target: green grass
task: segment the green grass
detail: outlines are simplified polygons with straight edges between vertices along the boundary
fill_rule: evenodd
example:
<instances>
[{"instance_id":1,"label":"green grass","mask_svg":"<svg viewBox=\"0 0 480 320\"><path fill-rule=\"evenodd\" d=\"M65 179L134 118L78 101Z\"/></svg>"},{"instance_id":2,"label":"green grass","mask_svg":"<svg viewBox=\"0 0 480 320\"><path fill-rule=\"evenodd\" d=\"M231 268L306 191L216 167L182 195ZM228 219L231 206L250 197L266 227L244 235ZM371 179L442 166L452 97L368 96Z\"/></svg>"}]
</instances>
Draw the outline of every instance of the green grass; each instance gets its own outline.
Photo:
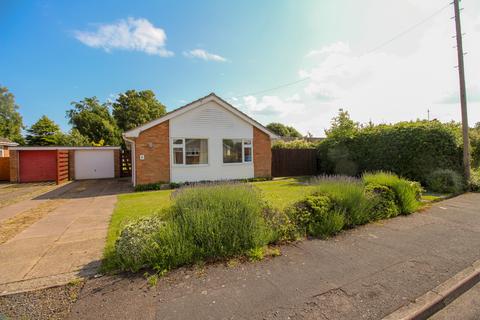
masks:
<instances>
[{"instance_id":1,"label":"green grass","mask_svg":"<svg viewBox=\"0 0 480 320\"><path fill-rule=\"evenodd\" d=\"M159 211L171 205L171 197L172 190L160 190L162 191L148 192L142 192L119 195L117 201L110 223L107 235L106 245L104 252L104 256L107 257L113 252L114 248L115 242L124 226L132 221Z\"/></svg>"},{"instance_id":2,"label":"green grass","mask_svg":"<svg viewBox=\"0 0 480 320\"><path fill-rule=\"evenodd\" d=\"M119 195L115 209L110 222L104 254L106 258L113 252L114 248L115 242L124 226L130 222L139 218L150 215L171 205L171 194L173 190L161 190L159 191L138 192L129 194ZM274 207L278 209L283 209L306 196L315 187L302 184L303 178L287 178L270 181L254 182L251 184L260 189L264 199Z\"/></svg>"},{"instance_id":3,"label":"green grass","mask_svg":"<svg viewBox=\"0 0 480 320\"><path fill-rule=\"evenodd\" d=\"M315 186L303 184L303 178L284 178L276 180L251 183L255 186L260 189L264 198L269 204L278 209L283 209L297 201L301 200L310 193L315 190Z\"/></svg>"}]
</instances>

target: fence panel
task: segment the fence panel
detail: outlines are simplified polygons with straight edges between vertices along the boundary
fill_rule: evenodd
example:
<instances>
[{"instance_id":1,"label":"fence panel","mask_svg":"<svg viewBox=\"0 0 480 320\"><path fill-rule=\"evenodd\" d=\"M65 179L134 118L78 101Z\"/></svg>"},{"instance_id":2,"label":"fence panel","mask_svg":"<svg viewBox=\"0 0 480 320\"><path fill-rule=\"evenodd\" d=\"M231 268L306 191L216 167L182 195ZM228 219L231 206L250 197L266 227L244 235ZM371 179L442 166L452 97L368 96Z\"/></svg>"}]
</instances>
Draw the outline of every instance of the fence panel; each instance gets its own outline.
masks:
<instances>
[{"instance_id":1,"label":"fence panel","mask_svg":"<svg viewBox=\"0 0 480 320\"><path fill-rule=\"evenodd\" d=\"M59 184L68 181L69 177L69 151L67 150L57 150L57 176L56 183Z\"/></svg>"},{"instance_id":2,"label":"fence panel","mask_svg":"<svg viewBox=\"0 0 480 320\"><path fill-rule=\"evenodd\" d=\"M272 176L275 177L293 176L314 175L318 174L317 161L317 151L314 149L272 149Z\"/></svg>"},{"instance_id":3,"label":"fence panel","mask_svg":"<svg viewBox=\"0 0 480 320\"><path fill-rule=\"evenodd\" d=\"M9 181L10 179L10 158L8 157L0 157L0 181Z\"/></svg>"}]
</instances>

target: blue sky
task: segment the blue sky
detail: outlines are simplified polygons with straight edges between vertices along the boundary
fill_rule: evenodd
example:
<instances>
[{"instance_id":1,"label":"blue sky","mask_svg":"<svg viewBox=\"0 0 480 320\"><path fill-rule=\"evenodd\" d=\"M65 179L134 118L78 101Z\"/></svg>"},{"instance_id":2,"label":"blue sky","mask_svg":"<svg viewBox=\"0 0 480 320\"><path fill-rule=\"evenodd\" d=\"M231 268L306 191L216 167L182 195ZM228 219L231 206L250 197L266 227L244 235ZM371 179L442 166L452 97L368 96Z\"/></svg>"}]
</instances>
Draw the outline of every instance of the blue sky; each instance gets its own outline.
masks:
<instances>
[{"instance_id":1,"label":"blue sky","mask_svg":"<svg viewBox=\"0 0 480 320\"><path fill-rule=\"evenodd\" d=\"M302 131L321 135L338 108L348 109L355 118L361 121L387 122L412 119L425 115L429 107L433 116L443 120L457 119L455 57L450 37L454 30L450 18L452 11L448 8L414 31L375 52L365 53L436 11L449 2L432 0L410 0L394 2L381 0L336 0L201 1L26 1L2 0L0 13L0 85L7 86L15 95L26 124L30 125L44 113L68 130L65 114L71 102L95 95L103 102L128 89L152 89L169 110L213 91L262 122L279 121L296 126ZM467 68L479 70L480 46L471 39L480 34L480 5L473 0L464 0L464 24L471 38L465 42L468 49ZM480 82L479 72L468 72L467 82L471 83L471 123L479 121ZM309 79L296 85L255 95L247 94L305 78Z\"/></svg>"}]
</instances>

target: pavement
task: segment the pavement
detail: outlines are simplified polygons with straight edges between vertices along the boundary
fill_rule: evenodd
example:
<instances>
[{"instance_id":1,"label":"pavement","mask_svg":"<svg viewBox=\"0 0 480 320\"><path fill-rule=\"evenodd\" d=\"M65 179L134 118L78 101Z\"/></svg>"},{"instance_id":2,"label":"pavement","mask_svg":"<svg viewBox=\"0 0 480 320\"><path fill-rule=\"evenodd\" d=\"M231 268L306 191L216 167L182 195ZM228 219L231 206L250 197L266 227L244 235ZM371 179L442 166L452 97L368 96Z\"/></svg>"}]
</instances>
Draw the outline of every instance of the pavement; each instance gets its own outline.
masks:
<instances>
[{"instance_id":1,"label":"pavement","mask_svg":"<svg viewBox=\"0 0 480 320\"><path fill-rule=\"evenodd\" d=\"M58 188L35 198L16 203L10 207L18 209L16 213L25 215L25 208L34 212L36 204L38 210L44 210L48 208L49 212L43 213L42 218L31 225L0 246L0 295L37 289L67 283L73 279L88 276L97 272L102 255L109 222L116 202L116 194L129 191L128 182L116 180L86 180L70 183L62 188ZM3 207L11 213L12 208Z\"/></svg>"},{"instance_id":2,"label":"pavement","mask_svg":"<svg viewBox=\"0 0 480 320\"><path fill-rule=\"evenodd\" d=\"M66 186L64 185L58 186L54 183L36 183L16 184L12 184L2 184L0 190L0 223L14 216L19 213L36 207L42 203L47 201L47 199L37 199L36 197L46 193L53 192L55 189L62 193Z\"/></svg>"},{"instance_id":3,"label":"pavement","mask_svg":"<svg viewBox=\"0 0 480 320\"><path fill-rule=\"evenodd\" d=\"M380 319L413 301L418 297L454 276L480 258L480 194L466 194L436 204L421 212L371 224L344 232L330 240L309 240L280 247L283 256L266 259L260 262L214 264L177 269L159 280L156 286L150 287L142 275L122 275L101 277L87 281L70 313L69 319Z\"/></svg>"},{"instance_id":4,"label":"pavement","mask_svg":"<svg viewBox=\"0 0 480 320\"><path fill-rule=\"evenodd\" d=\"M480 283L459 297L450 304L445 308L430 318L432 320L476 320L480 319Z\"/></svg>"}]
</instances>

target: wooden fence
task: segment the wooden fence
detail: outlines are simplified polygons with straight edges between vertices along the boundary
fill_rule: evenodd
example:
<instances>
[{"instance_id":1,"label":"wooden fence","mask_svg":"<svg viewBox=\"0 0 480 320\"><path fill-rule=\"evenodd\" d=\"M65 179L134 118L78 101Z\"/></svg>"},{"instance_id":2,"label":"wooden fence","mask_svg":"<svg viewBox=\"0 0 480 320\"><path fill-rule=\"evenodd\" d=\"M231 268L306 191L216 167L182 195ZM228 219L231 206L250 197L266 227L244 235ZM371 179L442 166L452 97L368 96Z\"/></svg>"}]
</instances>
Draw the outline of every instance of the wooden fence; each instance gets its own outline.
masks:
<instances>
[{"instance_id":1,"label":"wooden fence","mask_svg":"<svg viewBox=\"0 0 480 320\"><path fill-rule=\"evenodd\" d=\"M68 181L69 177L69 154L68 150L57 150L57 176L56 183L59 184Z\"/></svg>"},{"instance_id":2,"label":"wooden fence","mask_svg":"<svg viewBox=\"0 0 480 320\"><path fill-rule=\"evenodd\" d=\"M0 157L0 181L9 181L10 179L10 158L8 157Z\"/></svg>"},{"instance_id":3,"label":"wooden fence","mask_svg":"<svg viewBox=\"0 0 480 320\"><path fill-rule=\"evenodd\" d=\"M317 150L313 149L272 149L272 177L298 176L311 175L316 175L318 172Z\"/></svg>"}]
</instances>

